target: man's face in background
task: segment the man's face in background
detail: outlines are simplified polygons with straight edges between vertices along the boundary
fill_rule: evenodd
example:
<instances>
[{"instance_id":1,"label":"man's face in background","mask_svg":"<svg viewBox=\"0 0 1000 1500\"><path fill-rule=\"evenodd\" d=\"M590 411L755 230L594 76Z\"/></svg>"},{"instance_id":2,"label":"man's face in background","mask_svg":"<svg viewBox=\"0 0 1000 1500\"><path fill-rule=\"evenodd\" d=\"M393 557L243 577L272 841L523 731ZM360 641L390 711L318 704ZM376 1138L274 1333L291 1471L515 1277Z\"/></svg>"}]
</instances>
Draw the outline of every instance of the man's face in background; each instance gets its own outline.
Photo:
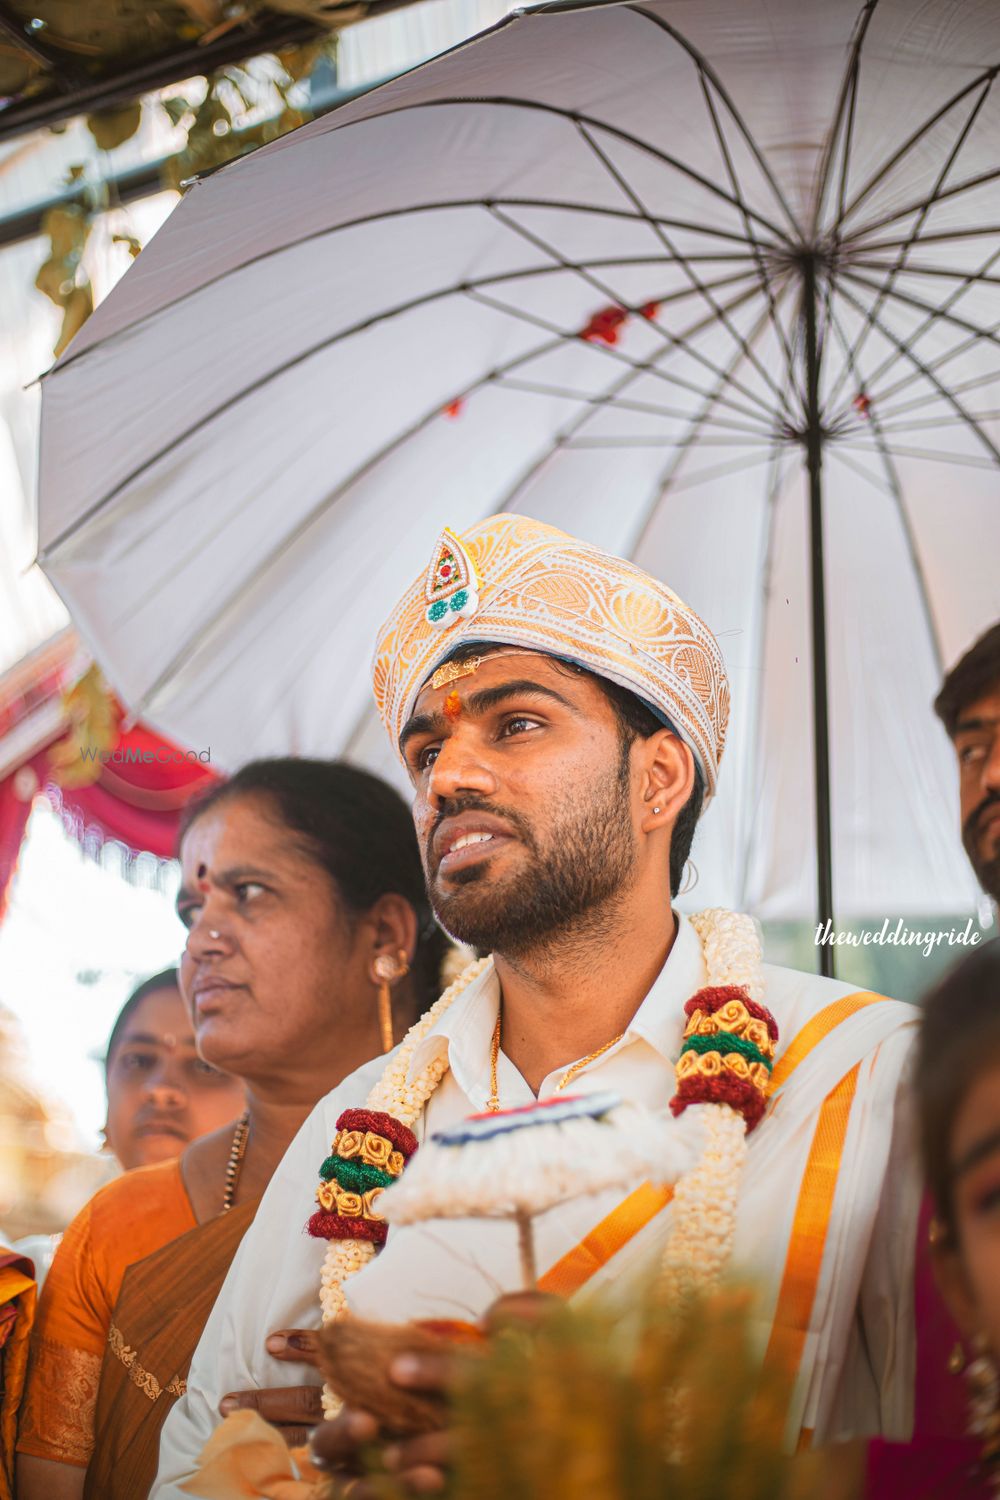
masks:
<instances>
[{"instance_id":1,"label":"man's face in background","mask_svg":"<svg viewBox=\"0 0 1000 1500\"><path fill-rule=\"evenodd\" d=\"M962 709L953 734L960 772L960 805L963 844L982 888L996 902L1000 905L1000 677L994 686Z\"/></svg>"}]
</instances>

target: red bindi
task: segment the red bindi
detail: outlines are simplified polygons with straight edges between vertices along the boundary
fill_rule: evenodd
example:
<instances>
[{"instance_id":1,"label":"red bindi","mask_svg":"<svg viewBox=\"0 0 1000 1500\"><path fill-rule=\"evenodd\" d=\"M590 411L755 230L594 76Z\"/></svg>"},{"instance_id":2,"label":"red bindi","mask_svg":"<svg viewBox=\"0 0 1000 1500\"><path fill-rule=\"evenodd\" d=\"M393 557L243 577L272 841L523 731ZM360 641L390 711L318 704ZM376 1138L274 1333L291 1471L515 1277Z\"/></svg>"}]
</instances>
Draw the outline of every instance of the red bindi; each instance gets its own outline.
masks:
<instances>
[{"instance_id":1,"label":"red bindi","mask_svg":"<svg viewBox=\"0 0 1000 1500\"><path fill-rule=\"evenodd\" d=\"M447 696L444 702L443 709L444 714L450 721L457 721L461 716L463 707L461 699L457 691L453 689Z\"/></svg>"}]
</instances>

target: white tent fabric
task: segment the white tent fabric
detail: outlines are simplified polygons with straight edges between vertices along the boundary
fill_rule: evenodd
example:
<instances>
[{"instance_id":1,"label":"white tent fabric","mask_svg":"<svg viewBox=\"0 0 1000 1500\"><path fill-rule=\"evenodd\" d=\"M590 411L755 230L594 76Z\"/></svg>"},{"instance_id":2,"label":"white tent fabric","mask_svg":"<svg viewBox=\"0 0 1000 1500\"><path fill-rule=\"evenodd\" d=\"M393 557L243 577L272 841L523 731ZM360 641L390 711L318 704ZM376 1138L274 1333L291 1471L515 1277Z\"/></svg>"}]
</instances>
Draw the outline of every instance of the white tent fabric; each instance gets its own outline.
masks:
<instances>
[{"instance_id":1,"label":"white tent fabric","mask_svg":"<svg viewBox=\"0 0 1000 1500\"><path fill-rule=\"evenodd\" d=\"M718 795L695 846L698 904L727 903L772 918L810 915L816 903L807 484L803 463L806 260L818 281L835 904L847 916L970 911L976 893L959 844L951 751L929 708L943 671L1000 612L1000 166L1000 18L993 0L826 0L654 0L530 11L196 185L44 382L39 555L112 682L136 713L228 765L269 752L345 753L386 771L395 765L371 711L367 668L376 627L446 524L458 529L501 508L532 514L636 559L684 596L718 633L734 683L732 727ZM622 313L613 339L579 336L606 307Z\"/></svg>"}]
</instances>

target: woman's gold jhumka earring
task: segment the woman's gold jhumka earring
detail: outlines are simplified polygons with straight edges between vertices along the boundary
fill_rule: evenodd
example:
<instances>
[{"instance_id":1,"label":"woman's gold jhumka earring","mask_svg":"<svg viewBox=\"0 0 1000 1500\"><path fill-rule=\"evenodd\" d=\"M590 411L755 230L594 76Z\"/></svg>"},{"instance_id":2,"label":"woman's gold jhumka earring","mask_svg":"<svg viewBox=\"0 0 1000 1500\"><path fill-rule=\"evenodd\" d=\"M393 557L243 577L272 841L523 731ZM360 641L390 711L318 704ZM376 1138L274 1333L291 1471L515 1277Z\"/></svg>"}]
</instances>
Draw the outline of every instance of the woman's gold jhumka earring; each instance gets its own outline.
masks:
<instances>
[{"instance_id":1,"label":"woman's gold jhumka earring","mask_svg":"<svg viewBox=\"0 0 1000 1500\"><path fill-rule=\"evenodd\" d=\"M372 971L373 977L378 987L377 1001L378 1007L378 1016L383 1049L386 1053L392 1050L394 1043L393 1023L391 1001L391 987L409 972L405 950L399 950L398 955L380 954L373 960Z\"/></svg>"},{"instance_id":2,"label":"woman's gold jhumka earring","mask_svg":"<svg viewBox=\"0 0 1000 1500\"><path fill-rule=\"evenodd\" d=\"M967 1394L969 1413L967 1430L981 1442L980 1460L984 1476L994 1492L1000 1495L1000 1373L985 1336L980 1332L972 1338L973 1357L962 1371L967 1384ZM949 1369L962 1369L956 1358L957 1349L949 1361Z\"/></svg>"}]
</instances>

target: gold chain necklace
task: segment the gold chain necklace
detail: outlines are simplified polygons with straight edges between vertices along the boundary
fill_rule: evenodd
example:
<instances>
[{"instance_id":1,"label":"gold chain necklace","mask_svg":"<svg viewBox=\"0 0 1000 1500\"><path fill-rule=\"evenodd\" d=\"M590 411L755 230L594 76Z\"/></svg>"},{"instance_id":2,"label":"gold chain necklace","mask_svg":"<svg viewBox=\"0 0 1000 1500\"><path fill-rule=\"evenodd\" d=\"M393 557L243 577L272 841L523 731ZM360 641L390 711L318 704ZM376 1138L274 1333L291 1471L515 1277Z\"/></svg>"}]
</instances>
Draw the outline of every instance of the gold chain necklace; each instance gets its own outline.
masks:
<instances>
[{"instance_id":1,"label":"gold chain necklace","mask_svg":"<svg viewBox=\"0 0 1000 1500\"><path fill-rule=\"evenodd\" d=\"M490 1075L491 1091L487 1106L488 1112L499 1112L501 1108L499 1096L497 1072L501 1038L502 1012L499 1009L492 1037L490 1059ZM555 1087L555 1092L560 1092L589 1064L594 1061L622 1040L626 1033L622 1032L571 1066L563 1075Z\"/></svg>"},{"instance_id":2,"label":"gold chain necklace","mask_svg":"<svg viewBox=\"0 0 1000 1500\"><path fill-rule=\"evenodd\" d=\"M245 1112L237 1123L225 1172L225 1182L222 1212L228 1212L232 1207L249 1133L249 1113Z\"/></svg>"}]
</instances>

